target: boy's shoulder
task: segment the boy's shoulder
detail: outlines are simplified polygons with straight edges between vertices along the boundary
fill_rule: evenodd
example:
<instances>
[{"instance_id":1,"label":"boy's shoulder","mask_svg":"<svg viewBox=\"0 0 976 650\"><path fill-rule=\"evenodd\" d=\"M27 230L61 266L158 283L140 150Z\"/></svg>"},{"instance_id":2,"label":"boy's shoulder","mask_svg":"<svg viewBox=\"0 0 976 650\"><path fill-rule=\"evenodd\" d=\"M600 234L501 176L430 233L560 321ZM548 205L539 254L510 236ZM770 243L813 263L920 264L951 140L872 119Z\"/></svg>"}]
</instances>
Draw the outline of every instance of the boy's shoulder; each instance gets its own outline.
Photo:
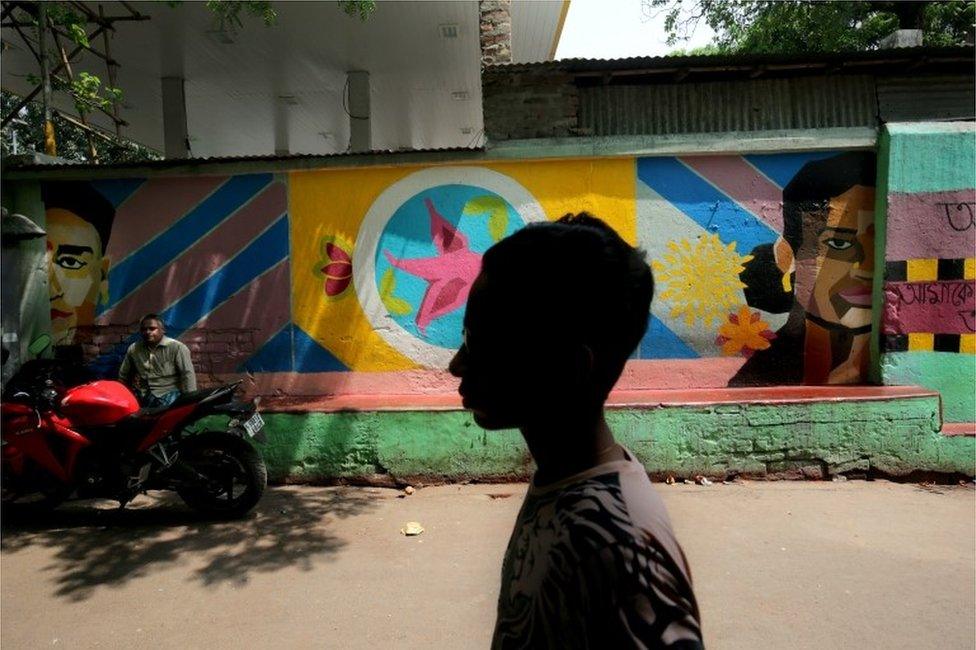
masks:
<instances>
[{"instance_id":1,"label":"boy's shoulder","mask_svg":"<svg viewBox=\"0 0 976 650\"><path fill-rule=\"evenodd\" d=\"M641 547L652 550L655 555L661 551L685 570L683 555L678 544L663 500L652 485L642 465L636 461L615 463L605 471L587 476L550 490L529 490L515 535L526 539L542 535L538 543L560 546L581 560L595 559L609 547L628 548Z\"/></svg>"},{"instance_id":2,"label":"boy's shoulder","mask_svg":"<svg viewBox=\"0 0 976 650\"><path fill-rule=\"evenodd\" d=\"M632 519L623 484L623 472L616 469L583 478L551 489L541 490L529 490L521 522L536 530L548 529L555 533L555 538L571 546L582 555L597 551L615 542L624 542L634 539L637 530Z\"/></svg>"}]
</instances>

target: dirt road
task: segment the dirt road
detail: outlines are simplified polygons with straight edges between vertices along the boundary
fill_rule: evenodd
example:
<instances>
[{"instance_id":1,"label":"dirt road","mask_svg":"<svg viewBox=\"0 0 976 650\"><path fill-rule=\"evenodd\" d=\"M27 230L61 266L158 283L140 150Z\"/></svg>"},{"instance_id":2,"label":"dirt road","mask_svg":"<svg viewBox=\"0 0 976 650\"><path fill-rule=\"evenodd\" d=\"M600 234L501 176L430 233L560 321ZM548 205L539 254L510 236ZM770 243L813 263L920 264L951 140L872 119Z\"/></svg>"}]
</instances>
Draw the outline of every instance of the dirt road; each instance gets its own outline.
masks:
<instances>
[{"instance_id":1,"label":"dirt road","mask_svg":"<svg viewBox=\"0 0 976 650\"><path fill-rule=\"evenodd\" d=\"M486 648L490 638L500 561L525 485L424 487L411 496L381 489L288 487L271 489L254 517L244 522L211 524L197 521L177 502L141 497L123 513L75 503L43 521L4 524L0 562L0 641L5 649L52 648ZM972 648L976 645L976 558L973 489L853 481L844 483L749 483L741 485L659 485L693 568L709 648ZM427 530L418 537L405 537L398 531L408 521L419 521Z\"/></svg>"}]
</instances>

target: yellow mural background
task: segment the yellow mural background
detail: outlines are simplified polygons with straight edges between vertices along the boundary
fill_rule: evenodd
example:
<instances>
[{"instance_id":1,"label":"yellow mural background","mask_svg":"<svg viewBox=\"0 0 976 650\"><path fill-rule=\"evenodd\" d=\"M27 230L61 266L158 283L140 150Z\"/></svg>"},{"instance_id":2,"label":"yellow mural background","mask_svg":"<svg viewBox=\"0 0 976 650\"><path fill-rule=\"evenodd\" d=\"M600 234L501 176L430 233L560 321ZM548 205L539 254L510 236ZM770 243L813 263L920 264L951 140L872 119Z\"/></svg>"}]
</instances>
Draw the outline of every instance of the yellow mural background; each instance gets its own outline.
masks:
<instances>
[{"instance_id":1,"label":"yellow mural background","mask_svg":"<svg viewBox=\"0 0 976 650\"><path fill-rule=\"evenodd\" d=\"M427 167L412 166L389 168L367 168L294 172L289 173L289 201L292 283L292 312L294 322L348 367L357 371L390 371L411 369L419 366L397 351L375 332L360 304L352 284L339 299L325 299L321 278L315 276L315 269L321 266L321 240L326 237L336 237L352 244L356 241L360 223L372 204L392 183ZM608 223L629 243L636 244L636 160L630 158L569 161L513 162L464 165L485 168L509 176L532 194L551 221L571 212L588 211ZM353 258L359 251L351 250Z\"/></svg>"}]
</instances>

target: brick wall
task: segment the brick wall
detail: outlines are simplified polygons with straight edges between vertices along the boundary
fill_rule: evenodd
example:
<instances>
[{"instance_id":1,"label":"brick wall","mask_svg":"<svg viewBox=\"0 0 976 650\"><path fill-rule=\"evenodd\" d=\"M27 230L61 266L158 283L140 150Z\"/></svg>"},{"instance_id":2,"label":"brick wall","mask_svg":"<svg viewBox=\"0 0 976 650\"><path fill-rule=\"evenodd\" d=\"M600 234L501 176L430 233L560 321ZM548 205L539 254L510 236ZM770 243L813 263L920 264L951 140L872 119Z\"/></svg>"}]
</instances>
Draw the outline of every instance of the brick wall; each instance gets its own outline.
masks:
<instances>
[{"instance_id":1,"label":"brick wall","mask_svg":"<svg viewBox=\"0 0 976 650\"><path fill-rule=\"evenodd\" d=\"M511 38L511 15L510 8L511 0L483 0L479 3L480 19L480 27L481 59L482 67L498 63L507 63L512 61Z\"/></svg>"},{"instance_id":2,"label":"brick wall","mask_svg":"<svg viewBox=\"0 0 976 650\"><path fill-rule=\"evenodd\" d=\"M195 330L177 338L189 347L197 377L198 384L201 388L220 383L218 375L234 372L256 349L254 338L257 330L244 328ZM132 334L138 331L138 322L127 325L90 326L76 329L75 344L80 346L82 356L85 362L91 362L97 358L119 352Z\"/></svg>"},{"instance_id":3,"label":"brick wall","mask_svg":"<svg viewBox=\"0 0 976 650\"><path fill-rule=\"evenodd\" d=\"M551 70L532 72L509 71L503 68L485 70L482 77L485 132L490 142L513 139L577 136L584 135L579 128L579 92L572 75Z\"/></svg>"}]
</instances>

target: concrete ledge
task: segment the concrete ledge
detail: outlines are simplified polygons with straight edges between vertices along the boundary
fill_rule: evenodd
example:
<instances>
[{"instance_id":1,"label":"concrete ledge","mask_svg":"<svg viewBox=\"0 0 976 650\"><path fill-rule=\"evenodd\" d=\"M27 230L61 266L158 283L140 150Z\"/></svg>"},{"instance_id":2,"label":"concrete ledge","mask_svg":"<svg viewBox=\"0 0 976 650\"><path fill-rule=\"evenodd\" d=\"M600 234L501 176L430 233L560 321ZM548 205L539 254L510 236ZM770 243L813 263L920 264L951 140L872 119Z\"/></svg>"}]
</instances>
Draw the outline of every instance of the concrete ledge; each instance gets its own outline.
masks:
<instances>
[{"instance_id":1,"label":"concrete ledge","mask_svg":"<svg viewBox=\"0 0 976 650\"><path fill-rule=\"evenodd\" d=\"M968 436L972 437L976 436L976 422L967 422L965 423L944 423L941 431L944 436Z\"/></svg>"},{"instance_id":2,"label":"concrete ledge","mask_svg":"<svg viewBox=\"0 0 976 650\"><path fill-rule=\"evenodd\" d=\"M768 387L679 390L625 390L612 392L607 403L608 409L649 408L676 406L701 406L719 404L791 404L825 402L890 400L911 397L938 397L939 393L917 386L772 386ZM373 411L386 412L463 410L457 392L424 394L348 395L304 397L289 396L269 397L262 400L262 411L280 413L328 413Z\"/></svg>"},{"instance_id":3,"label":"concrete ledge","mask_svg":"<svg viewBox=\"0 0 976 650\"><path fill-rule=\"evenodd\" d=\"M940 396L924 389L904 388L879 390L871 387L847 387L832 398L820 389L793 387L770 395L767 389L730 389L723 400L704 401L710 391L697 392L665 401L646 393L642 402L634 405L627 394L607 414L617 438L639 457L651 475L683 477L702 475L720 478L738 474L762 478L825 478L840 474L907 476L919 471L974 476L975 437L962 435L941 435ZM260 446L274 481L305 483L344 481L395 484L407 481L498 481L528 478L534 467L518 431L485 431L455 405L422 409L415 403L397 410L341 410L310 412L266 411L268 443Z\"/></svg>"}]
</instances>

